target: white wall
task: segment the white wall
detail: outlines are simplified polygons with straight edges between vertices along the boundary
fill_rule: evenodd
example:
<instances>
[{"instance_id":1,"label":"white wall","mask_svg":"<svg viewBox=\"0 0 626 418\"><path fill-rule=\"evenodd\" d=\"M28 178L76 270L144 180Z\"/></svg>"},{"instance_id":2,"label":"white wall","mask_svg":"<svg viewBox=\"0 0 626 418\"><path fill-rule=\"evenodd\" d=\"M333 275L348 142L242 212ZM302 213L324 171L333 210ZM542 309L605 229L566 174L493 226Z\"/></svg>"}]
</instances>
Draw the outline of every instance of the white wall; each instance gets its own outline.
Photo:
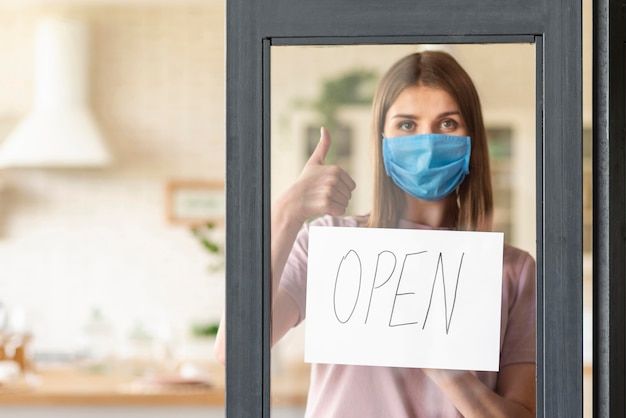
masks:
<instances>
[{"instance_id":1,"label":"white wall","mask_svg":"<svg viewBox=\"0 0 626 418\"><path fill-rule=\"evenodd\" d=\"M0 301L11 309L23 309L28 326L35 334L35 351L71 351L92 308L99 308L110 321L119 340L124 340L137 320L169 326L175 339L184 339L193 321L218 319L224 303L223 272L209 273L211 260L186 227L169 223L165 214L166 184L172 179L223 179L225 170L224 49L224 3L209 1L193 4L150 6L106 6L0 7L0 142L30 108L33 90L32 73L34 27L39 17L52 14L88 20L91 30L91 102L116 160L110 168L88 170L0 170Z\"/></svg>"}]
</instances>

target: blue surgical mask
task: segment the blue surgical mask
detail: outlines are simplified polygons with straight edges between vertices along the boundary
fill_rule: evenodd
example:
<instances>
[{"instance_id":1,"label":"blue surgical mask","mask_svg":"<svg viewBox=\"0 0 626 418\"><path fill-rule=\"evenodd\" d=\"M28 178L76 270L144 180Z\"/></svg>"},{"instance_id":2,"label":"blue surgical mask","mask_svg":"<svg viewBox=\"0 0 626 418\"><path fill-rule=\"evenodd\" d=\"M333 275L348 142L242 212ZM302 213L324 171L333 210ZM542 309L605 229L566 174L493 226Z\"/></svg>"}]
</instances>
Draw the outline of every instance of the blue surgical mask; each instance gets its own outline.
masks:
<instances>
[{"instance_id":1,"label":"blue surgical mask","mask_svg":"<svg viewBox=\"0 0 626 418\"><path fill-rule=\"evenodd\" d=\"M387 175L391 177L395 184L407 193L421 200L438 201L443 199L455 190L469 173L469 165L471 145L470 136L456 136L430 133L430 134L403 136L391 138L383 138L383 157Z\"/></svg>"}]
</instances>

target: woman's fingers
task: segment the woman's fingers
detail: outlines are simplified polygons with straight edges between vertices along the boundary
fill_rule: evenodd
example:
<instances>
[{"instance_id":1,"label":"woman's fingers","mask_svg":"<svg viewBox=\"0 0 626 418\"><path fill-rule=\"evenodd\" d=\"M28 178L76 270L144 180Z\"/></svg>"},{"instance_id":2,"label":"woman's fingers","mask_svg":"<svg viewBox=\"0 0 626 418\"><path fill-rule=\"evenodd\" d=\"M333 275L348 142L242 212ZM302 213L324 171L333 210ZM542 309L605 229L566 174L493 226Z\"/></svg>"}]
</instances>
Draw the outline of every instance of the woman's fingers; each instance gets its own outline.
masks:
<instances>
[{"instance_id":1,"label":"woman's fingers","mask_svg":"<svg viewBox=\"0 0 626 418\"><path fill-rule=\"evenodd\" d=\"M352 192L357 185L347 172L335 165L325 165L325 160L331 145L331 139L327 130L322 127L320 141L311 155L304 167L299 180L300 200L304 216L308 218L322 214L337 216L345 214L347 207L352 196Z\"/></svg>"},{"instance_id":2,"label":"woman's fingers","mask_svg":"<svg viewBox=\"0 0 626 418\"><path fill-rule=\"evenodd\" d=\"M334 188L341 193L350 200L352 192L356 187L356 184L349 174L339 167L337 166L327 166L326 174L327 176L325 180L329 185Z\"/></svg>"},{"instance_id":3,"label":"woman's fingers","mask_svg":"<svg viewBox=\"0 0 626 418\"><path fill-rule=\"evenodd\" d=\"M344 214L352 196L352 192L336 175L335 170L329 170L334 172L324 174L317 178L314 184L307 185L306 195L308 198L309 206L318 214L340 215Z\"/></svg>"}]
</instances>

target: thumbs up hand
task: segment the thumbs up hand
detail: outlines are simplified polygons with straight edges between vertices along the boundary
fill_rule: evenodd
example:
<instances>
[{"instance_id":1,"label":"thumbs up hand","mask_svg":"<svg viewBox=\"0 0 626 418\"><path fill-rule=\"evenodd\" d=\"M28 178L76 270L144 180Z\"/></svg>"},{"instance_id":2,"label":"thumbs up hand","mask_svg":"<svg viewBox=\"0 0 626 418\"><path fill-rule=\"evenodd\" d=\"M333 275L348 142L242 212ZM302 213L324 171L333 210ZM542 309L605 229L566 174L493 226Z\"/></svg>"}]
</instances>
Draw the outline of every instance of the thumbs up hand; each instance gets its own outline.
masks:
<instances>
[{"instance_id":1,"label":"thumbs up hand","mask_svg":"<svg viewBox=\"0 0 626 418\"><path fill-rule=\"evenodd\" d=\"M325 165L324 161L331 145L331 138L326 128L321 128L321 136L320 141L304 167L297 181L292 185L288 191L292 205L291 213L297 214L302 222L312 217L324 214L338 216L345 214L349 202L356 185L353 179L342 169L335 165Z\"/></svg>"}]
</instances>

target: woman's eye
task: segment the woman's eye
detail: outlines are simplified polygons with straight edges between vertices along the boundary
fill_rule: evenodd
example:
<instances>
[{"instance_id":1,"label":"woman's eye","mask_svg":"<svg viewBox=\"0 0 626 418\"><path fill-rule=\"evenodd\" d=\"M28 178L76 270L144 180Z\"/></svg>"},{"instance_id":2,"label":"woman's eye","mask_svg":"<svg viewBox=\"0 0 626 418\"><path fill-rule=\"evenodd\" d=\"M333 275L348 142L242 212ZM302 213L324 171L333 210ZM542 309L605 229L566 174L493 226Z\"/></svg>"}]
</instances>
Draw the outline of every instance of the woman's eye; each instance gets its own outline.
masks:
<instances>
[{"instance_id":1,"label":"woman's eye","mask_svg":"<svg viewBox=\"0 0 626 418\"><path fill-rule=\"evenodd\" d=\"M414 122L406 121L404 122L399 123L398 127L402 130L408 131L412 130L415 126L415 124Z\"/></svg>"},{"instance_id":2,"label":"woman's eye","mask_svg":"<svg viewBox=\"0 0 626 418\"><path fill-rule=\"evenodd\" d=\"M449 119L442 121L441 126L444 129L454 129L458 126L457 122L451 119Z\"/></svg>"}]
</instances>

